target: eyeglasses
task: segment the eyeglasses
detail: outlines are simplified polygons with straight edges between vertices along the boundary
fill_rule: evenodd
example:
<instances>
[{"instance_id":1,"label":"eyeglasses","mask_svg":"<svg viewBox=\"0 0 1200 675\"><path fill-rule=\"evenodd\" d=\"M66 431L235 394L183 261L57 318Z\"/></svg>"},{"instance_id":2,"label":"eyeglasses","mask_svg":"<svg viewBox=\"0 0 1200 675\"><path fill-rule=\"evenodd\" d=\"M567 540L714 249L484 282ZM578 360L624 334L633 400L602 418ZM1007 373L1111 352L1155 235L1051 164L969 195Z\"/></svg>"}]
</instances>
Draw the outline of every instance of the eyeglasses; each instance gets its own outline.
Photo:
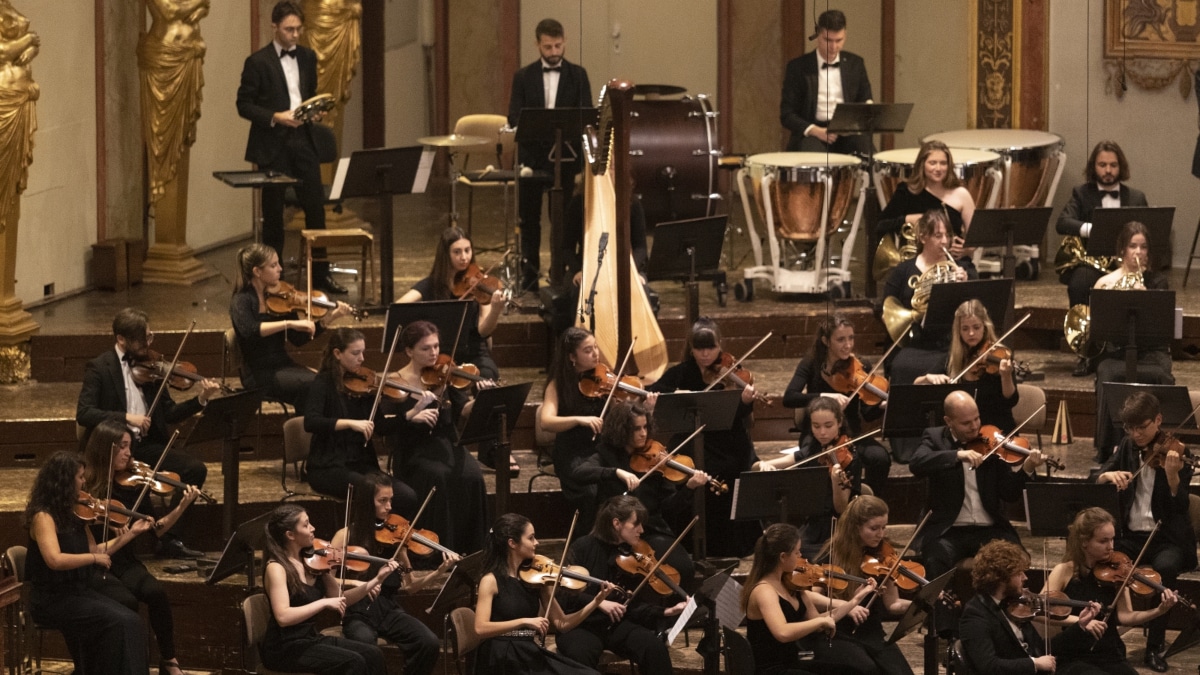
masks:
<instances>
[{"instance_id":1,"label":"eyeglasses","mask_svg":"<svg viewBox=\"0 0 1200 675\"><path fill-rule=\"evenodd\" d=\"M1124 423L1123 428L1126 433L1142 433L1148 430L1150 426L1154 423L1154 420L1149 420L1137 426L1132 426Z\"/></svg>"}]
</instances>

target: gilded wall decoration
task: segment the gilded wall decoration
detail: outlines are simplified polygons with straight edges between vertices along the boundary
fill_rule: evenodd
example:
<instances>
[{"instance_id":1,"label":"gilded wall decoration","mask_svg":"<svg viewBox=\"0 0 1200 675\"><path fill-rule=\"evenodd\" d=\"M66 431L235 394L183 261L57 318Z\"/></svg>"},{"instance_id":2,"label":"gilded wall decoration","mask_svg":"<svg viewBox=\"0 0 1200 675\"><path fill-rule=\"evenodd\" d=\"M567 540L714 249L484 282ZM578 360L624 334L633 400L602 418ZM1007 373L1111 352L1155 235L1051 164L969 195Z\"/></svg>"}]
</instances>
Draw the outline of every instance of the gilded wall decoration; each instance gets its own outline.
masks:
<instances>
[{"instance_id":1,"label":"gilded wall decoration","mask_svg":"<svg viewBox=\"0 0 1200 675\"><path fill-rule=\"evenodd\" d=\"M972 46L970 51L974 56L974 67L972 71L971 122L974 128L1011 128L1018 116L1019 98L1013 94L1018 91L1019 55L1016 46L1019 42L1019 3L1012 0L978 0L971 5Z\"/></svg>"},{"instance_id":2,"label":"gilded wall decoration","mask_svg":"<svg viewBox=\"0 0 1200 675\"><path fill-rule=\"evenodd\" d=\"M1191 75L1196 60L1200 58L1200 0L1105 0L1104 50L1105 90L1119 99L1124 97L1130 83L1146 90L1162 89L1175 83L1185 99L1191 92Z\"/></svg>"}]
</instances>

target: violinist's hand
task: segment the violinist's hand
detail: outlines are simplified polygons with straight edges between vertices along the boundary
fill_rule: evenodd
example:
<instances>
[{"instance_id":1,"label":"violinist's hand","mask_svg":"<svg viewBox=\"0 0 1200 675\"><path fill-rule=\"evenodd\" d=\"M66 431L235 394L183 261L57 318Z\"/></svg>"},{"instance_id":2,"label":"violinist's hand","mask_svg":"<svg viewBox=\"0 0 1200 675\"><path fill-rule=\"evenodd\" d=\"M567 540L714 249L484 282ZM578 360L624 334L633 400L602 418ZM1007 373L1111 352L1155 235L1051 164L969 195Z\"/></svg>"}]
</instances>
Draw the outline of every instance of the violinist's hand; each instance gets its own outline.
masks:
<instances>
[{"instance_id":1,"label":"violinist's hand","mask_svg":"<svg viewBox=\"0 0 1200 675\"><path fill-rule=\"evenodd\" d=\"M484 379L476 383L476 388L480 390L494 388L498 386L494 380L488 379Z\"/></svg>"},{"instance_id":2,"label":"violinist's hand","mask_svg":"<svg viewBox=\"0 0 1200 675\"><path fill-rule=\"evenodd\" d=\"M634 492L640 484L640 478L631 472L621 469L616 469L616 477L624 483L628 492Z\"/></svg>"},{"instance_id":3,"label":"violinist's hand","mask_svg":"<svg viewBox=\"0 0 1200 675\"><path fill-rule=\"evenodd\" d=\"M917 383L921 384L940 385L949 384L951 379L949 375L936 373L929 373L920 378L922 381Z\"/></svg>"},{"instance_id":4,"label":"violinist's hand","mask_svg":"<svg viewBox=\"0 0 1200 675\"><path fill-rule=\"evenodd\" d=\"M329 318L331 320L344 316L351 315L353 311L351 306L347 303L343 301L337 301L335 309L330 313Z\"/></svg>"},{"instance_id":5,"label":"violinist's hand","mask_svg":"<svg viewBox=\"0 0 1200 675\"><path fill-rule=\"evenodd\" d=\"M377 581L381 582L398 569L400 565L398 561L392 559L385 565L381 566L375 578Z\"/></svg>"},{"instance_id":6,"label":"violinist's hand","mask_svg":"<svg viewBox=\"0 0 1200 675\"><path fill-rule=\"evenodd\" d=\"M608 596L613 591L614 587L612 583L606 581L601 584L601 587L594 599L603 602Z\"/></svg>"},{"instance_id":7,"label":"violinist's hand","mask_svg":"<svg viewBox=\"0 0 1200 675\"><path fill-rule=\"evenodd\" d=\"M861 605L857 605L848 612L847 616L854 622L856 626L862 625L870 616L870 610Z\"/></svg>"},{"instance_id":8,"label":"violinist's hand","mask_svg":"<svg viewBox=\"0 0 1200 675\"><path fill-rule=\"evenodd\" d=\"M1129 485L1133 477L1132 472L1122 471L1110 471L1101 474L1096 481L1100 483L1108 482L1114 484L1118 490L1125 490Z\"/></svg>"},{"instance_id":9,"label":"violinist's hand","mask_svg":"<svg viewBox=\"0 0 1200 675\"><path fill-rule=\"evenodd\" d=\"M194 503L200 494L200 489L196 486L192 485L188 485L185 489L182 497L181 502L185 507Z\"/></svg>"},{"instance_id":10,"label":"violinist's hand","mask_svg":"<svg viewBox=\"0 0 1200 675\"><path fill-rule=\"evenodd\" d=\"M1179 476L1178 475L1184 465L1182 456L1174 450L1170 450L1167 454L1163 462L1163 470L1169 475Z\"/></svg>"},{"instance_id":11,"label":"violinist's hand","mask_svg":"<svg viewBox=\"0 0 1200 675\"><path fill-rule=\"evenodd\" d=\"M1031 449L1023 464L1023 468L1026 473L1031 474L1039 467L1045 464L1045 457L1038 449Z\"/></svg>"},{"instance_id":12,"label":"violinist's hand","mask_svg":"<svg viewBox=\"0 0 1200 675\"><path fill-rule=\"evenodd\" d=\"M612 623L617 623L623 618L626 608L623 604L607 600L600 602L599 610L605 614L609 618Z\"/></svg>"},{"instance_id":13,"label":"violinist's hand","mask_svg":"<svg viewBox=\"0 0 1200 675\"><path fill-rule=\"evenodd\" d=\"M549 627L549 619L542 617L534 617L536 618L527 619L524 623L524 628L534 630L539 635L543 636L547 634Z\"/></svg>"},{"instance_id":14,"label":"violinist's hand","mask_svg":"<svg viewBox=\"0 0 1200 675\"><path fill-rule=\"evenodd\" d=\"M94 564L100 566L106 570L110 569L112 564L111 557L106 553L98 552L92 554L94 559Z\"/></svg>"},{"instance_id":15,"label":"violinist's hand","mask_svg":"<svg viewBox=\"0 0 1200 675\"><path fill-rule=\"evenodd\" d=\"M706 485L711 478L708 474L702 471L696 470L694 474L689 478L686 484L687 487L695 489Z\"/></svg>"},{"instance_id":16,"label":"violinist's hand","mask_svg":"<svg viewBox=\"0 0 1200 675\"><path fill-rule=\"evenodd\" d=\"M1098 640L1103 636L1107 629L1106 623L1097 619L1096 618L1102 610L1100 605L1095 602L1089 602L1081 612L1078 619L1078 624L1080 628L1088 633L1094 638Z\"/></svg>"},{"instance_id":17,"label":"violinist's hand","mask_svg":"<svg viewBox=\"0 0 1200 675\"><path fill-rule=\"evenodd\" d=\"M998 369L1000 377L1011 377L1013 370L1013 363L1011 359L1001 359L998 365Z\"/></svg>"},{"instance_id":18,"label":"violinist's hand","mask_svg":"<svg viewBox=\"0 0 1200 675\"><path fill-rule=\"evenodd\" d=\"M130 413L126 413L125 418L128 425L139 428L143 434L149 430L151 422L151 418L147 416Z\"/></svg>"},{"instance_id":19,"label":"violinist's hand","mask_svg":"<svg viewBox=\"0 0 1200 675\"><path fill-rule=\"evenodd\" d=\"M459 554L452 552L442 552L443 559L437 570L439 572L447 572L463 558ZM405 560L404 562L405 566L412 566Z\"/></svg>"},{"instance_id":20,"label":"violinist's hand","mask_svg":"<svg viewBox=\"0 0 1200 675\"><path fill-rule=\"evenodd\" d=\"M1040 672L1054 672L1056 668L1056 658L1051 655L1045 655L1034 659L1035 671Z\"/></svg>"},{"instance_id":21,"label":"violinist's hand","mask_svg":"<svg viewBox=\"0 0 1200 675\"><path fill-rule=\"evenodd\" d=\"M848 396L838 393L829 392L820 394L821 396L830 398L836 401L840 407L844 409L849 404L851 400Z\"/></svg>"},{"instance_id":22,"label":"violinist's hand","mask_svg":"<svg viewBox=\"0 0 1200 675\"><path fill-rule=\"evenodd\" d=\"M747 404L752 404L755 399L755 389L753 385L748 385L742 388L741 399L742 403Z\"/></svg>"},{"instance_id":23,"label":"violinist's hand","mask_svg":"<svg viewBox=\"0 0 1200 675\"><path fill-rule=\"evenodd\" d=\"M653 413L655 407L659 396L659 392L651 392L647 394L642 406L645 407L648 412Z\"/></svg>"},{"instance_id":24,"label":"violinist's hand","mask_svg":"<svg viewBox=\"0 0 1200 675\"><path fill-rule=\"evenodd\" d=\"M504 291L498 289L494 291L491 297L491 304L497 307L503 307L505 300Z\"/></svg>"},{"instance_id":25,"label":"violinist's hand","mask_svg":"<svg viewBox=\"0 0 1200 675\"><path fill-rule=\"evenodd\" d=\"M204 378L200 383L202 390L198 397L199 402L204 406L217 395L221 390L221 384L217 380L209 378Z\"/></svg>"},{"instance_id":26,"label":"violinist's hand","mask_svg":"<svg viewBox=\"0 0 1200 675\"><path fill-rule=\"evenodd\" d=\"M368 589L367 595L370 601L377 599L382 589L382 584L378 584Z\"/></svg>"},{"instance_id":27,"label":"violinist's hand","mask_svg":"<svg viewBox=\"0 0 1200 675\"><path fill-rule=\"evenodd\" d=\"M134 537L150 530L154 527L155 523L154 519L143 519L139 518L132 523L129 530Z\"/></svg>"},{"instance_id":28,"label":"violinist's hand","mask_svg":"<svg viewBox=\"0 0 1200 675\"><path fill-rule=\"evenodd\" d=\"M664 617L672 617L680 615L686 607L688 601L681 601L676 604L664 610Z\"/></svg>"},{"instance_id":29,"label":"violinist's hand","mask_svg":"<svg viewBox=\"0 0 1200 675\"><path fill-rule=\"evenodd\" d=\"M285 321L285 329L307 333L315 336L316 330L316 323L307 319L290 319Z\"/></svg>"},{"instance_id":30,"label":"violinist's hand","mask_svg":"<svg viewBox=\"0 0 1200 675\"><path fill-rule=\"evenodd\" d=\"M836 622L827 614L822 614L821 616L814 620L818 622L818 630L819 630L825 633L831 638L836 635Z\"/></svg>"},{"instance_id":31,"label":"violinist's hand","mask_svg":"<svg viewBox=\"0 0 1200 675\"><path fill-rule=\"evenodd\" d=\"M347 421L350 429L364 436L365 439L369 441L373 435L374 423L370 420L364 420L352 419Z\"/></svg>"},{"instance_id":32,"label":"violinist's hand","mask_svg":"<svg viewBox=\"0 0 1200 675\"><path fill-rule=\"evenodd\" d=\"M346 601L344 596L326 598L320 601L324 603L323 608L332 610L337 612L340 616L344 616L346 608Z\"/></svg>"},{"instance_id":33,"label":"violinist's hand","mask_svg":"<svg viewBox=\"0 0 1200 675\"><path fill-rule=\"evenodd\" d=\"M857 603L862 601L868 595L877 589L878 585L877 580L872 577L868 579L866 584L862 584L859 589L851 598L851 602Z\"/></svg>"},{"instance_id":34,"label":"violinist's hand","mask_svg":"<svg viewBox=\"0 0 1200 675\"><path fill-rule=\"evenodd\" d=\"M957 456L959 461L970 465L973 467L978 467L985 457L981 454L972 450L961 449L957 451Z\"/></svg>"},{"instance_id":35,"label":"violinist's hand","mask_svg":"<svg viewBox=\"0 0 1200 675\"><path fill-rule=\"evenodd\" d=\"M588 427L592 430L594 434L598 434L602 431L603 425L603 419L599 417L591 417L581 416L576 418L578 426Z\"/></svg>"},{"instance_id":36,"label":"violinist's hand","mask_svg":"<svg viewBox=\"0 0 1200 675\"><path fill-rule=\"evenodd\" d=\"M775 471L780 469L770 462L766 461L756 461L753 466L751 470L764 471Z\"/></svg>"},{"instance_id":37,"label":"violinist's hand","mask_svg":"<svg viewBox=\"0 0 1200 675\"><path fill-rule=\"evenodd\" d=\"M1159 616L1163 615L1167 613L1177 604L1179 597L1177 593L1171 589L1164 589L1161 595L1161 599L1159 607L1157 609Z\"/></svg>"},{"instance_id":38,"label":"violinist's hand","mask_svg":"<svg viewBox=\"0 0 1200 675\"><path fill-rule=\"evenodd\" d=\"M417 412L411 417L410 421L414 423L424 424L431 428L435 427L437 423L439 412L436 407L429 407Z\"/></svg>"}]
</instances>

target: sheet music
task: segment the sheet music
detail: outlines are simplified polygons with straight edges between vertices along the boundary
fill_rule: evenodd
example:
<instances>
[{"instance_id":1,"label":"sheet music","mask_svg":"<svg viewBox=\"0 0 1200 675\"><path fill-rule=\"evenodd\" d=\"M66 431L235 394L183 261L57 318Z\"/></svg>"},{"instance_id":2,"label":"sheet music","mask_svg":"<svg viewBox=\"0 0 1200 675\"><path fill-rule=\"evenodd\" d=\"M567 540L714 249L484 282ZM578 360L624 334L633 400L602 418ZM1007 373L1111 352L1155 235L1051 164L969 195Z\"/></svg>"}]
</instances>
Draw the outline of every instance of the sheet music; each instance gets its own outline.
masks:
<instances>
[{"instance_id":1,"label":"sheet music","mask_svg":"<svg viewBox=\"0 0 1200 675\"><path fill-rule=\"evenodd\" d=\"M420 164L414 180L412 194L419 194L424 193L430 176L433 164L435 153L433 149L427 148L422 152Z\"/></svg>"},{"instance_id":2,"label":"sheet music","mask_svg":"<svg viewBox=\"0 0 1200 675\"><path fill-rule=\"evenodd\" d=\"M730 578L724 583L715 600L716 612L717 619L723 627L735 629L741 624L745 616L740 607L740 597L743 586L737 581Z\"/></svg>"},{"instance_id":3,"label":"sheet music","mask_svg":"<svg viewBox=\"0 0 1200 675\"><path fill-rule=\"evenodd\" d=\"M339 159L337 166L335 176L331 188L330 200L335 201L341 198L341 194L350 161L350 157L344 157Z\"/></svg>"},{"instance_id":4,"label":"sheet music","mask_svg":"<svg viewBox=\"0 0 1200 675\"><path fill-rule=\"evenodd\" d=\"M734 480L734 484L732 498L732 505L730 517L730 520L737 520L737 507L739 503L740 478Z\"/></svg>"},{"instance_id":5,"label":"sheet music","mask_svg":"<svg viewBox=\"0 0 1200 675\"><path fill-rule=\"evenodd\" d=\"M689 596L686 605L673 626L667 636L667 645L671 646L679 634L685 627L698 606L693 596Z\"/></svg>"}]
</instances>

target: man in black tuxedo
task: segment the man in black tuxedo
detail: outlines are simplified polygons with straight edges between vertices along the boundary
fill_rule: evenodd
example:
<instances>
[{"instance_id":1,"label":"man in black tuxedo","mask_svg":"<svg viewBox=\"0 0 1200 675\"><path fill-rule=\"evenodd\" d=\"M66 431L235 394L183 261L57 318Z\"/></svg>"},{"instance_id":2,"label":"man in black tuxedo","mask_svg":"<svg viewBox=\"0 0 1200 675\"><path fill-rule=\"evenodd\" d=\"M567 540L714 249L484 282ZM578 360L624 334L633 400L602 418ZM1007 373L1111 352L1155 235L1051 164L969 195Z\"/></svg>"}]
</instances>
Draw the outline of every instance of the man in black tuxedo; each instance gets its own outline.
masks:
<instances>
[{"instance_id":1,"label":"man in black tuxedo","mask_svg":"<svg viewBox=\"0 0 1200 675\"><path fill-rule=\"evenodd\" d=\"M535 32L540 58L514 74L507 123L514 128L518 125L521 110L525 108L554 108L593 107L592 93L586 70L581 66L567 62L563 56L565 44L563 26L555 19L545 19L537 24ZM536 291L540 268L542 194L553 186L553 161L548 158L553 146L553 137L540 142L521 144L518 149L519 162L534 173L520 177L519 194L519 213L521 233L522 275L520 291ZM574 187L574 178L580 168L581 150L576 142L571 142L576 159L569 159L572 153L564 152L562 167L563 205L569 203Z\"/></svg>"},{"instance_id":2,"label":"man in black tuxedo","mask_svg":"<svg viewBox=\"0 0 1200 675\"><path fill-rule=\"evenodd\" d=\"M317 57L313 50L297 44L302 30L303 12L295 0L280 0L272 10L273 41L245 59L237 98L238 114L251 122L245 157L263 171L283 173L301 180L294 188L305 215L305 229L325 229L325 194L321 179L319 161L311 125L294 119L293 112L303 101L316 95L317 77ZM283 261L284 231L283 215L285 187L265 185L262 189L263 243L273 247ZM313 287L335 294L345 294L347 290L330 277L328 262L313 262ZM314 258L324 258L324 250L314 250Z\"/></svg>"},{"instance_id":3,"label":"man in black tuxedo","mask_svg":"<svg viewBox=\"0 0 1200 675\"><path fill-rule=\"evenodd\" d=\"M139 460L155 467L170 437L168 425L181 421L202 410L212 396L220 390L220 383L210 379L200 381L201 392L198 396L177 405L165 391L152 415L147 415L160 387L158 381L139 385L134 379L132 365L146 356L153 339L146 313L132 308L124 308L113 319L114 348L106 351L86 364L82 388L77 403L76 422L87 431L81 446L86 445L86 438L97 425L108 419L122 421L129 428L133 442L132 455ZM177 473L183 483L202 487L207 477L207 469L204 463L174 447L160 465L160 470ZM159 554L164 557L200 557L200 553L189 549L178 539L169 533L160 539ZM182 498L182 490L173 492L174 503Z\"/></svg>"},{"instance_id":4,"label":"man in black tuxedo","mask_svg":"<svg viewBox=\"0 0 1200 675\"><path fill-rule=\"evenodd\" d=\"M855 54L843 51L846 37L846 16L839 10L826 10L817 20L816 49L790 61L787 66L783 85L780 112L782 125L791 131L791 137L786 147L787 151L824 152L869 154L873 147L871 137L866 135L840 137L825 130L837 104L872 102L871 87L863 59Z\"/></svg>"}]
</instances>

